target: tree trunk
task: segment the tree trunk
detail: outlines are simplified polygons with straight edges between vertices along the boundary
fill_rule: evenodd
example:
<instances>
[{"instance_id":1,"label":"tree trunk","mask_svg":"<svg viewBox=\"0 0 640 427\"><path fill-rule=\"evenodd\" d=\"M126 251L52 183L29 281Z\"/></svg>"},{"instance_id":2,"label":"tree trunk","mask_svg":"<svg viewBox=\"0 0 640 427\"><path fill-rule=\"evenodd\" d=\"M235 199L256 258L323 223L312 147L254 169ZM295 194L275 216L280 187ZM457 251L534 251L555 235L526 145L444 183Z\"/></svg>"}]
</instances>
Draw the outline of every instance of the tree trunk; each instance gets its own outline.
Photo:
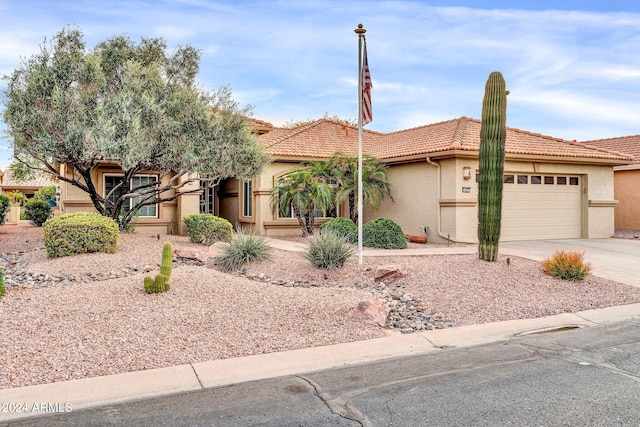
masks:
<instances>
[{"instance_id":1,"label":"tree trunk","mask_svg":"<svg viewBox=\"0 0 640 427\"><path fill-rule=\"evenodd\" d=\"M356 225L358 221L358 214L356 211L356 205L355 196L354 192L350 192L348 197L349 203L349 208L350 218Z\"/></svg>"},{"instance_id":2,"label":"tree trunk","mask_svg":"<svg viewBox=\"0 0 640 427\"><path fill-rule=\"evenodd\" d=\"M305 220L304 222L299 208L296 204L292 204L292 208L295 216L301 228L302 232L302 237L306 237L308 236L307 229L305 225Z\"/></svg>"}]
</instances>

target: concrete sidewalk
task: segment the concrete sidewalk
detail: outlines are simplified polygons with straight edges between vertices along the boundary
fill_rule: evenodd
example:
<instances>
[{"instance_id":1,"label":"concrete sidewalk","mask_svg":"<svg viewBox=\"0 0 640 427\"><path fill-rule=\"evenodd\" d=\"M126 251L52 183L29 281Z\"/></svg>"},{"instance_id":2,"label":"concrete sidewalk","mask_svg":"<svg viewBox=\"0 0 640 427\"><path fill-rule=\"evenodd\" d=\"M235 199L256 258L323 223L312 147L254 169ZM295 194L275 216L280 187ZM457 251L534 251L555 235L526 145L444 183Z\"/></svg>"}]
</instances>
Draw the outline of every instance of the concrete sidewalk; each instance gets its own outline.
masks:
<instances>
[{"instance_id":1,"label":"concrete sidewalk","mask_svg":"<svg viewBox=\"0 0 640 427\"><path fill-rule=\"evenodd\" d=\"M300 374L406 356L446 350L450 348L471 346L509 339L519 334L538 330L572 326L587 327L605 323L640 318L640 303L623 306L569 313L533 319L514 320L428 331L404 335L392 335L377 339L326 346L198 363L48 384L0 390L0 402L3 406L0 412L0 422L67 410L74 410L232 384L281 376ZM478 253L476 247L471 245L391 251L368 249L362 252L364 256ZM299 252L303 249L301 244L289 241L270 239L271 247ZM517 247L506 248L504 254L527 256L527 250Z\"/></svg>"}]
</instances>

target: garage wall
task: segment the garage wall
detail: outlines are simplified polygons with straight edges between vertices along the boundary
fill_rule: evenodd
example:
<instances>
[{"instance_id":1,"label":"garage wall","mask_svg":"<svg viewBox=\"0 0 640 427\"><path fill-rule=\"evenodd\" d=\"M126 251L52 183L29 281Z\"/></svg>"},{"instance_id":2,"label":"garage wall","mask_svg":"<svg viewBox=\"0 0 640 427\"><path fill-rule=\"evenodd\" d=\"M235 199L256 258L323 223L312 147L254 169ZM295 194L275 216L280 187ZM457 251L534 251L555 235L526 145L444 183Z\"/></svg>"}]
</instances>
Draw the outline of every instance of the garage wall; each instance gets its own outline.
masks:
<instances>
[{"instance_id":1,"label":"garage wall","mask_svg":"<svg viewBox=\"0 0 640 427\"><path fill-rule=\"evenodd\" d=\"M614 194L619 203L615 209L615 228L620 229L640 230L640 192L638 188L640 181L640 166L639 169L625 170L616 170L614 173Z\"/></svg>"}]
</instances>

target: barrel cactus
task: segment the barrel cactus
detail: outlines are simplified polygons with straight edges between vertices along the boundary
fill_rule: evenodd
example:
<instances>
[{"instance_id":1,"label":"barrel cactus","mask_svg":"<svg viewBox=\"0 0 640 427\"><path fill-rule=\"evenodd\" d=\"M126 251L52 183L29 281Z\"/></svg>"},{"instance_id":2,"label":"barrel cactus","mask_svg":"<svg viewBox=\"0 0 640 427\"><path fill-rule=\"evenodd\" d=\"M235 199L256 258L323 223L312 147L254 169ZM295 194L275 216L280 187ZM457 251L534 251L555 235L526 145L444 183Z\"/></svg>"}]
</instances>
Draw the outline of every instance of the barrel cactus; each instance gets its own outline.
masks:
<instances>
[{"instance_id":1,"label":"barrel cactus","mask_svg":"<svg viewBox=\"0 0 640 427\"><path fill-rule=\"evenodd\" d=\"M160 273L155 276L155 278L147 277L144 278L144 288L147 293L160 293L168 291L170 288L169 280L172 272L172 248L171 243L168 242L164 244L161 264Z\"/></svg>"},{"instance_id":2,"label":"barrel cactus","mask_svg":"<svg viewBox=\"0 0 640 427\"><path fill-rule=\"evenodd\" d=\"M506 132L506 100L507 94L505 80L500 72L492 72L487 80L483 102L479 160L478 224L479 258L491 262L496 261L498 252L498 245L500 234L504 164Z\"/></svg>"}]
</instances>

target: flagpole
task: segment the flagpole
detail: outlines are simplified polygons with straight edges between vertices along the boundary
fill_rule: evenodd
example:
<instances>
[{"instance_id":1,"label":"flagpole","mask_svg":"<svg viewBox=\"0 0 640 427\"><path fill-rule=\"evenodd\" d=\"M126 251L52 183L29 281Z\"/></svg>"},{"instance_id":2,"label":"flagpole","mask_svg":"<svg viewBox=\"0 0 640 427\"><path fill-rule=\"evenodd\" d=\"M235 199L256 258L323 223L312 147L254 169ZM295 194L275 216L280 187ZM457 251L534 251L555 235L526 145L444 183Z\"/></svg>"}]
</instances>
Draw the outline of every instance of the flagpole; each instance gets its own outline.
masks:
<instances>
[{"instance_id":1,"label":"flagpole","mask_svg":"<svg viewBox=\"0 0 640 427\"><path fill-rule=\"evenodd\" d=\"M362 24L358 24L358 28L353 31L358 35L358 193L357 197L358 229L358 258L359 264L363 264L363 240L362 236L363 224L363 202L362 179L362 171L363 167L362 160L363 155L362 150L362 139L363 117L362 111L363 107L363 101L362 92L363 88L362 51L362 46L364 35L366 32Z\"/></svg>"}]
</instances>

